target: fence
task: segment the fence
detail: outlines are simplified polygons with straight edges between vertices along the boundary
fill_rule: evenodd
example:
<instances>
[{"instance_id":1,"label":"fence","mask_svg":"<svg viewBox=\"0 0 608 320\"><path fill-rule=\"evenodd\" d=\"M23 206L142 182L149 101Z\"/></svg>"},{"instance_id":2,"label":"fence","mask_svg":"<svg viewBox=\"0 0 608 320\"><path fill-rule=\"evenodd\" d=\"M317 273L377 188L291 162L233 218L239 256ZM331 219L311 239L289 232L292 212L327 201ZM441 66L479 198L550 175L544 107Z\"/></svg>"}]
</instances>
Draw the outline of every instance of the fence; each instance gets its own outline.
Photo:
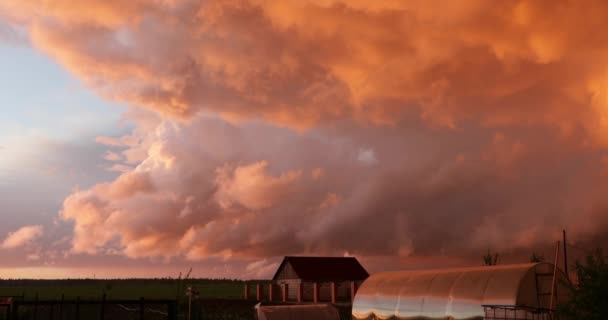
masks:
<instances>
[{"instance_id":1,"label":"fence","mask_svg":"<svg viewBox=\"0 0 608 320\"><path fill-rule=\"evenodd\" d=\"M558 320L554 316L553 310L542 308L537 308L518 306L494 305L483 305L485 315L484 319L487 320Z\"/></svg>"},{"instance_id":2,"label":"fence","mask_svg":"<svg viewBox=\"0 0 608 320\"><path fill-rule=\"evenodd\" d=\"M30 300L15 300L10 304L0 304L0 320L111 320L142 320L224 320L255 320L254 305L258 302L238 299L199 299L193 300L189 309L187 302L174 300L156 300L150 299L128 300L107 300L103 299L93 300L84 299Z\"/></svg>"},{"instance_id":3,"label":"fence","mask_svg":"<svg viewBox=\"0 0 608 320\"><path fill-rule=\"evenodd\" d=\"M173 300L146 299L142 298L138 300L106 300L105 296L101 299L96 300L82 299L68 300L64 299L58 300L17 300L5 306L4 316L6 320L88 320L124 319L127 320L177 320L177 302Z\"/></svg>"},{"instance_id":4,"label":"fence","mask_svg":"<svg viewBox=\"0 0 608 320\"><path fill-rule=\"evenodd\" d=\"M254 299L258 301L292 303L325 303L329 302L333 304L341 302L347 302L352 304L361 281L323 282L306 282L284 283L277 284L273 283L255 283L255 288L245 281L244 286L244 300Z\"/></svg>"},{"instance_id":5,"label":"fence","mask_svg":"<svg viewBox=\"0 0 608 320\"><path fill-rule=\"evenodd\" d=\"M192 307L191 320L255 320L255 311L254 307L257 302L255 301L237 300L225 299L201 299L192 302ZM183 313L187 313L186 309ZM188 320L188 317L183 318Z\"/></svg>"},{"instance_id":6,"label":"fence","mask_svg":"<svg viewBox=\"0 0 608 320\"><path fill-rule=\"evenodd\" d=\"M23 300L23 296L10 296L0 295L0 320L5 320L10 319L11 306L16 299L20 299Z\"/></svg>"},{"instance_id":7,"label":"fence","mask_svg":"<svg viewBox=\"0 0 608 320\"><path fill-rule=\"evenodd\" d=\"M0 304L0 320L3 320L10 319L10 305L8 304Z\"/></svg>"}]
</instances>

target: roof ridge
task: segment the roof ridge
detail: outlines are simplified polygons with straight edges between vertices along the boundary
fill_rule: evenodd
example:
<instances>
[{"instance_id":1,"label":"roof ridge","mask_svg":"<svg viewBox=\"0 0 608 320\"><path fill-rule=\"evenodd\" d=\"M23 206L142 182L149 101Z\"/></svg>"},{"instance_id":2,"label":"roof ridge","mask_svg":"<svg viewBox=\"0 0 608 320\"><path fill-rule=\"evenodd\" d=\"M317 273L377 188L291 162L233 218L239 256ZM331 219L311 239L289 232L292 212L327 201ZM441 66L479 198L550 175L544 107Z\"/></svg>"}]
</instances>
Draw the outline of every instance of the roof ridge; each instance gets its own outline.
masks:
<instances>
[{"instance_id":1,"label":"roof ridge","mask_svg":"<svg viewBox=\"0 0 608 320\"><path fill-rule=\"evenodd\" d=\"M290 264L296 276L301 279L343 279L362 280L368 277L369 274L356 258L351 256L347 257L339 256L285 256L272 279L275 279L284 267L286 263Z\"/></svg>"},{"instance_id":2,"label":"roof ridge","mask_svg":"<svg viewBox=\"0 0 608 320\"><path fill-rule=\"evenodd\" d=\"M356 259L356 257L348 256L350 257L334 256L285 256L285 258L327 258L346 259Z\"/></svg>"}]
</instances>

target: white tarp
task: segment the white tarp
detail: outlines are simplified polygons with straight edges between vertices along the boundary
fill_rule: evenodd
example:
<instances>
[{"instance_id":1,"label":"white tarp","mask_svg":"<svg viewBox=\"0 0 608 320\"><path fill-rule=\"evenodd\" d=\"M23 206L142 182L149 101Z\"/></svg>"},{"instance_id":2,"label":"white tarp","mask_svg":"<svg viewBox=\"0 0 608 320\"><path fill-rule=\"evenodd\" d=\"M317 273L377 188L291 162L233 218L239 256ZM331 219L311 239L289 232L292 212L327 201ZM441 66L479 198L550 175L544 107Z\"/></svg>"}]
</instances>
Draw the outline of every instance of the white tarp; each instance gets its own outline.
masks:
<instances>
[{"instance_id":1,"label":"white tarp","mask_svg":"<svg viewBox=\"0 0 608 320\"><path fill-rule=\"evenodd\" d=\"M326 304L318 304L314 305L292 305L270 306L262 306L258 305L256 306L257 312L257 319L260 320L339 320L340 318L338 310L333 306Z\"/></svg>"}]
</instances>

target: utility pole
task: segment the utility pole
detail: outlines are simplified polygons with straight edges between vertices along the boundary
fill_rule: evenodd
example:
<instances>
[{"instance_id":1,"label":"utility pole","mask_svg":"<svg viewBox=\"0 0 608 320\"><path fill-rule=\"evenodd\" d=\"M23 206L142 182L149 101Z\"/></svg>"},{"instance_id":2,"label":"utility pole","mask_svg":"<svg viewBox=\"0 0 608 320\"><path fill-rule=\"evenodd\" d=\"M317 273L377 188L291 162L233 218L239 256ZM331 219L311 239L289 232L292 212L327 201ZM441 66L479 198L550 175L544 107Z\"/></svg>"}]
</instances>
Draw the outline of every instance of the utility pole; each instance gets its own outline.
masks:
<instances>
[{"instance_id":1,"label":"utility pole","mask_svg":"<svg viewBox=\"0 0 608 320\"><path fill-rule=\"evenodd\" d=\"M566 275L566 279L567 278L569 282L570 280L568 269L567 247L566 231L564 228L563 233L563 242L564 260L564 270Z\"/></svg>"},{"instance_id":2,"label":"utility pole","mask_svg":"<svg viewBox=\"0 0 608 320\"><path fill-rule=\"evenodd\" d=\"M556 246L554 260L554 266L552 282L551 291L550 305L549 309L550 309L552 313L554 308L555 302L554 304L555 299L554 298L556 290L556 286L557 268L559 253L560 242L558 241Z\"/></svg>"}]
</instances>

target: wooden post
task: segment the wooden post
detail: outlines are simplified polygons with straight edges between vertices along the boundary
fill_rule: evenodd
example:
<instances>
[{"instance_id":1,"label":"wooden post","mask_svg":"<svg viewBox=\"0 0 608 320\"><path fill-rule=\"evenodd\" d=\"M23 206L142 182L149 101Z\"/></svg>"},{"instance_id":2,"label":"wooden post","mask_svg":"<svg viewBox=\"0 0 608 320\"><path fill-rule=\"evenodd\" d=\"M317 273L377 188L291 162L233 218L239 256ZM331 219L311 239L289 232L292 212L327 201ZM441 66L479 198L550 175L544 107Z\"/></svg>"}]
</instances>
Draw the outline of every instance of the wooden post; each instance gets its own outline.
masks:
<instances>
[{"instance_id":1,"label":"wooden post","mask_svg":"<svg viewBox=\"0 0 608 320\"><path fill-rule=\"evenodd\" d=\"M336 284L335 282L331 282L331 303L334 304L336 303L336 295L337 293L336 288Z\"/></svg>"},{"instance_id":2,"label":"wooden post","mask_svg":"<svg viewBox=\"0 0 608 320\"><path fill-rule=\"evenodd\" d=\"M168 305L168 320L176 320L177 318L177 312L176 303L175 301L171 301ZM62 318L61 320L63 320Z\"/></svg>"},{"instance_id":3,"label":"wooden post","mask_svg":"<svg viewBox=\"0 0 608 320\"><path fill-rule=\"evenodd\" d=\"M262 301L262 284L258 283L256 286L256 297L257 301Z\"/></svg>"},{"instance_id":4,"label":"wooden post","mask_svg":"<svg viewBox=\"0 0 608 320\"><path fill-rule=\"evenodd\" d=\"M35 299L34 310L33 315L33 319L36 320L37 320L37 316L38 302L39 299L38 292L36 292Z\"/></svg>"},{"instance_id":5,"label":"wooden post","mask_svg":"<svg viewBox=\"0 0 608 320\"><path fill-rule=\"evenodd\" d=\"M353 302L358 288L357 287L357 283L354 281L352 281L351 284L351 302Z\"/></svg>"},{"instance_id":6,"label":"wooden post","mask_svg":"<svg viewBox=\"0 0 608 320\"><path fill-rule=\"evenodd\" d=\"M250 284L246 283L244 285L244 298L245 300L249 300L249 285Z\"/></svg>"},{"instance_id":7,"label":"wooden post","mask_svg":"<svg viewBox=\"0 0 608 320\"><path fill-rule=\"evenodd\" d=\"M269 287L268 301L272 302L273 300L274 289L274 285L275 284L271 283L270 282Z\"/></svg>"},{"instance_id":8,"label":"wooden post","mask_svg":"<svg viewBox=\"0 0 608 320\"><path fill-rule=\"evenodd\" d=\"M320 299L319 298L319 284L316 282L314 282L313 285L313 303L316 304L318 303Z\"/></svg>"},{"instance_id":9,"label":"wooden post","mask_svg":"<svg viewBox=\"0 0 608 320\"><path fill-rule=\"evenodd\" d=\"M140 304L139 308L140 314L140 320L144 320L145 309L144 308L144 298L142 297L140 297Z\"/></svg>"},{"instance_id":10,"label":"wooden post","mask_svg":"<svg viewBox=\"0 0 608 320\"><path fill-rule=\"evenodd\" d=\"M297 301L298 303L302 303L303 301L303 283L301 282L299 283L298 284L297 297Z\"/></svg>"},{"instance_id":11,"label":"wooden post","mask_svg":"<svg viewBox=\"0 0 608 320\"><path fill-rule=\"evenodd\" d=\"M14 320L18 320L18 312L20 303L19 301L15 301L11 307L11 319ZM7 320L9 319L8 317Z\"/></svg>"},{"instance_id":12,"label":"wooden post","mask_svg":"<svg viewBox=\"0 0 608 320\"><path fill-rule=\"evenodd\" d=\"M75 308L76 316L76 320L79 320L80 318L80 298L78 295L76 298L76 304Z\"/></svg>"},{"instance_id":13,"label":"wooden post","mask_svg":"<svg viewBox=\"0 0 608 320\"><path fill-rule=\"evenodd\" d=\"M63 320L63 309L64 299L64 295L62 292L62 294L59 307L59 319Z\"/></svg>"},{"instance_id":14,"label":"wooden post","mask_svg":"<svg viewBox=\"0 0 608 320\"><path fill-rule=\"evenodd\" d=\"M288 298L288 285L289 284L286 283L282 284L282 300L283 302L287 302Z\"/></svg>"},{"instance_id":15,"label":"wooden post","mask_svg":"<svg viewBox=\"0 0 608 320\"><path fill-rule=\"evenodd\" d=\"M105 316L105 308L106 296L105 292L102 296L100 310L100 320L104 320ZM62 318L61 320L63 320Z\"/></svg>"}]
</instances>

